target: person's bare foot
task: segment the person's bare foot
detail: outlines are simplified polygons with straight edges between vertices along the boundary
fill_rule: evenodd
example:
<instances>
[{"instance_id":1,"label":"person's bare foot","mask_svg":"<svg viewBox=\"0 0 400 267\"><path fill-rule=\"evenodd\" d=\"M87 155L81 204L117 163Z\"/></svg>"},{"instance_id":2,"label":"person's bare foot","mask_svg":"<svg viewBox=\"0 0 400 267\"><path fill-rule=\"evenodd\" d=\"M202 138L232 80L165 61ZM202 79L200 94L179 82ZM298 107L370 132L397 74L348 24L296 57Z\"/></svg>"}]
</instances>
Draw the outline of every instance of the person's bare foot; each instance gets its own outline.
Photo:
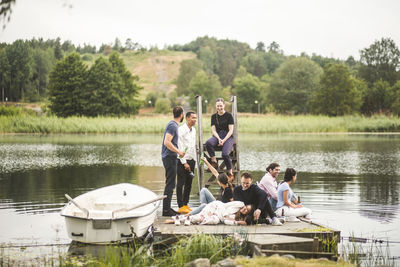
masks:
<instances>
[{"instance_id":1,"label":"person's bare foot","mask_svg":"<svg viewBox=\"0 0 400 267\"><path fill-rule=\"evenodd\" d=\"M174 224L175 221L172 219L166 219L164 222L164 224Z\"/></svg>"}]
</instances>

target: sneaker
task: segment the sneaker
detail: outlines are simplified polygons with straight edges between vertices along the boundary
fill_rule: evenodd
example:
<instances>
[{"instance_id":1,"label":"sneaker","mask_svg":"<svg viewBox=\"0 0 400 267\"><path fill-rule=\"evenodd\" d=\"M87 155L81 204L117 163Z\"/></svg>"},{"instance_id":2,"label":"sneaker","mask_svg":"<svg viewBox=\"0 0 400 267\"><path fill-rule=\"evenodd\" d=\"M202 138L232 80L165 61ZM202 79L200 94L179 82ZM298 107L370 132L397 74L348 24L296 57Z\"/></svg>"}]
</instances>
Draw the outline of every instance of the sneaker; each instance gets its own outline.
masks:
<instances>
[{"instance_id":1,"label":"sneaker","mask_svg":"<svg viewBox=\"0 0 400 267\"><path fill-rule=\"evenodd\" d=\"M289 222L300 222L300 220L294 216L290 216L286 218L286 221Z\"/></svg>"},{"instance_id":2,"label":"sneaker","mask_svg":"<svg viewBox=\"0 0 400 267\"><path fill-rule=\"evenodd\" d=\"M272 219L272 223L270 223L274 226L282 226L282 223L277 219L279 218L275 217L273 218Z\"/></svg>"},{"instance_id":3,"label":"sneaker","mask_svg":"<svg viewBox=\"0 0 400 267\"><path fill-rule=\"evenodd\" d=\"M180 219L178 215L176 215L174 221L175 219L174 224L177 226L181 225Z\"/></svg>"},{"instance_id":4,"label":"sneaker","mask_svg":"<svg viewBox=\"0 0 400 267\"><path fill-rule=\"evenodd\" d=\"M181 207L180 207L178 211L178 213L182 214L186 214L190 212L192 210L186 205Z\"/></svg>"},{"instance_id":5,"label":"sneaker","mask_svg":"<svg viewBox=\"0 0 400 267\"><path fill-rule=\"evenodd\" d=\"M190 216L188 216L185 218L184 225L186 226L190 226L191 222L190 221Z\"/></svg>"},{"instance_id":6,"label":"sneaker","mask_svg":"<svg viewBox=\"0 0 400 267\"><path fill-rule=\"evenodd\" d=\"M177 212L171 208L168 210L163 210L162 212L162 216L168 216L166 217L177 215Z\"/></svg>"}]
</instances>

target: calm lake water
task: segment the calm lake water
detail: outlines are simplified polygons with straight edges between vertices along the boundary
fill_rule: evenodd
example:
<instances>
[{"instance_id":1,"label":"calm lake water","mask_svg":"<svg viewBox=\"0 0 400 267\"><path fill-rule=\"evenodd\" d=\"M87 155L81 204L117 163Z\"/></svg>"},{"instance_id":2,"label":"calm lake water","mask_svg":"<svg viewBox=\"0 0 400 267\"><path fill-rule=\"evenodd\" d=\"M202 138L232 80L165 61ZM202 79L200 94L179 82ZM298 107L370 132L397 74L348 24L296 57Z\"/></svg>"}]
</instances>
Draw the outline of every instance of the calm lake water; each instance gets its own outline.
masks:
<instances>
[{"instance_id":1,"label":"calm lake water","mask_svg":"<svg viewBox=\"0 0 400 267\"><path fill-rule=\"evenodd\" d=\"M164 171L160 157L161 135L60 135L54 136L0 135L0 244L8 249L7 253L18 255L21 251L19 246L29 245L60 244L58 250L65 253L71 240L67 236L64 220L58 213L66 202L65 193L73 197L95 188L118 183L127 182L141 185L150 189L161 195L164 187ZM305 205L313 210L312 221L338 229L344 237L354 236L375 239L389 240L391 257L400 257L400 207L399 203L400 179L400 135L326 134L255 135L243 134L240 137L240 155L241 169L251 171L257 181L263 176L266 165L271 162L279 162L283 171L287 167L294 167L299 172L297 181L293 188ZM23 253L47 253L49 247L41 246L32 248L27 246ZM190 206L198 205L197 180L192 190ZM172 203L176 207L175 194ZM277 180L283 179L282 172Z\"/></svg>"}]
</instances>

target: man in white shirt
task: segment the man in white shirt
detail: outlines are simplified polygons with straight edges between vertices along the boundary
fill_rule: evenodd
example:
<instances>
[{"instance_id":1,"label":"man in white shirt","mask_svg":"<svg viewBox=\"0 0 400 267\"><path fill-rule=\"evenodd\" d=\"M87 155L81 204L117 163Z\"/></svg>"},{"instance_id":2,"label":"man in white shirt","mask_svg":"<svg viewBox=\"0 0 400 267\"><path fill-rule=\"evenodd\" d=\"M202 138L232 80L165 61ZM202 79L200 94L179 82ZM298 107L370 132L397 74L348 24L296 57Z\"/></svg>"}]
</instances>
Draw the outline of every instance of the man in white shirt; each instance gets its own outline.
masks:
<instances>
[{"instance_id":1,"label":"man in white shirt","mask_svg":"<svg viewBox=\"0 0 400 267\"><path fill-rule=\"evenodd\" d=\"M270 201L271 206L274 211L276 210L277 198L277 178L280 171L280 165L276 163L270 163L266 169L266 173L261 180L257 184L260 188L266 192L268 196L268 200Z\"/></svg>"},{"instance_id":2,"label":"man in white shirt","mask_svg":"<svg viewBox=\"0 0 400 267\"><path fill-rule=\"evenodd\" d=\"M191 210L188 205L194 173L196 156L196 130L194 127L197 121L197 114L193 111L188 111L186 114L186 123L179 127L178 131L179 135L178 140L178 149L186 152L184 157L179 158L177 165L177 182L176 189L177 201L179 209L178 212L182 214L189 213Z\"/></svg>"}]
</instances>

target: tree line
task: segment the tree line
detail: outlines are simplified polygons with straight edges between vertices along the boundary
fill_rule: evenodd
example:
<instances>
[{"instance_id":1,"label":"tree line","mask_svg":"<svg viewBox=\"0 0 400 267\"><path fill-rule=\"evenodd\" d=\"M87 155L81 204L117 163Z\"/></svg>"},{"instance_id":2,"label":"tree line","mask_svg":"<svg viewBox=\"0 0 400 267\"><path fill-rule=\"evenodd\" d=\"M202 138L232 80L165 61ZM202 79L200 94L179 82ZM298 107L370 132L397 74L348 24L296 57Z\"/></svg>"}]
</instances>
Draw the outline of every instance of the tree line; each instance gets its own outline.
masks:
<instances>
[{"instance_id":1,"label":"tree line","mask_svg":"<svg viewBox=\"0 0 400 267\"><path fill-rule=\"evenodd\" d=\"M332 116L351 114L364 114L368 115L376 113L395 114L400 114L400 52L394 41L388 37L376 41L370 46L360 51L360 60L356 60L351 55L345 60L323 57L316 54L308 55L304 52L299 56L285 56L278 43L272 42L267 48L263 42L257 43L256 49L251 49L247 44L229 40L219 40L205 36L185 45L173 45L168 49L182 51L192 51L198 56L194 59L183 61L177 81L176 95L189 95L193 105L193 96L200 94L207 100L212 100L221 95L227 97L232 94L238 95L238 110L242 112L273 112L293 114L324 114Z\"/></svg>"},{"instance_id":2,"label":"tree line","mask_svg":"<svg viewBox=\"0 0 400 267\"><path fill-rule=\"evenodd\" d=\"M211 108L213 99L221 96L227 98L233 94L238 96L238 111L243 112L270 112L294 114L323 114L334 116L349 114L364 114L368 115L376 113L400 114L400 52L394 41L389 38L382 38L360 51L360 61L351 56L344 60L303 53L299 56L285 55L278 43L273 42L267 46L260 41L254 50L248 44L232 40L220 40L206 36L183 45L173 45L166 48L175 51L190 51L196 54L196 59L182 61L179 74L175 82L177 86L175 92L163 98L155 94L149 94L144 103L157 103L161 111L187 100L194 107L194 96L201 94ZM75 46L69 41L62 42L58 39L46 39L18 40L10 44L0 43L0 81L2 100L28 102L50 100L50 108L59 116L80 115L96 116L101 115L114 115L136 113L141 104L137 99L139 87L137 83L139 77L130 75L118 54L127 50L146 51L140 44L128 38L124 44L116 37L114 44L103 45L98 49L92 45ZM101 53L109 58L100 57L89 69L81 60L93 53Z\"/></svg>"}]
</instances>

